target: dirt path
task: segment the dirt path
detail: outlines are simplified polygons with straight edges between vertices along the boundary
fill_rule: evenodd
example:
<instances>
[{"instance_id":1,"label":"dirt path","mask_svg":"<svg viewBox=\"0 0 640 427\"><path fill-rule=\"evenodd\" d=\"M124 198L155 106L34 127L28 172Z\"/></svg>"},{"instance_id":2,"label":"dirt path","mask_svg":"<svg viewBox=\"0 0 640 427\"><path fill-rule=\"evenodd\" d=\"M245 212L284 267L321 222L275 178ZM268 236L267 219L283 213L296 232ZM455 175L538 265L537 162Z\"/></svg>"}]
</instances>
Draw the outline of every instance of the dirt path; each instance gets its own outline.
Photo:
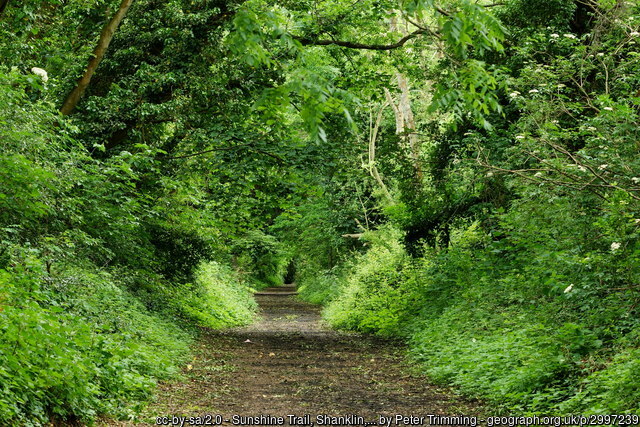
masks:
<instances>
[{"instance_id":1,"label":"dirt path","mask_svg":"<svg viewBox=\"0 0 640 427\"><path fill-rule=\"evenodd\" d=\"M148 409L145 418L149 424L155 424L157 416L205 416L201 421L222 421L223 425L231 425L235 422L258 421L239 417L267 415L284 417L285 425L290 425L288 415L311 416L299 420L300 424L317 423L316 415L345 416L341 419L326 418L327 425L339 420L345 425L363 425L362 421L379 423L380 416L394 416L393 425L411 425L403 423L395 424L395 415L426 417L419 425L429 425L428 415L473 415L478 409L461 402L425 382L424 378L410 372L400 345L392 342L332 331L322 324L318 307L300 301L290 294L294 288L269 288L256 296L261 309L261 319L251 326L224 331L208 331L204 333L190 368L186 371L187 381L162 385L159 390L157 402ZM252 425L272 425L273 417L266 421Z\"/></svg>"}]
</instances>

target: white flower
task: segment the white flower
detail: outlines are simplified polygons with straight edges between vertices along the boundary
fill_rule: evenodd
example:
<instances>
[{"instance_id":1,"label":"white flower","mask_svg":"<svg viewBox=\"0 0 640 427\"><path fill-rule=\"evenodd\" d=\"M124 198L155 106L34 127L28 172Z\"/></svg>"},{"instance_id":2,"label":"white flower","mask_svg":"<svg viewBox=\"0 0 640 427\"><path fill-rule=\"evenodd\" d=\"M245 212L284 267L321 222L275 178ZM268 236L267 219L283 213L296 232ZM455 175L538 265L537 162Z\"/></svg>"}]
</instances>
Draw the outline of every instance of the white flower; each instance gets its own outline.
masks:
<instances>
[{"instance_id":1,"label":"white flower","mask_svg":"<svg viewBox=\"0 0 640 427\"><path fill-rule=\"evenodd\" d=\"M488 172L486 175L486 177L492 177L494 174L492 172Z\"/></svg>"},{"instance_id":2,"label":"white flower","mask_svg":"<svg viewBox=\"0 0 640 427\"><path fill-rule=\"evenodd\" d=\"M622 245L618 242L613 242L611 245L611 251L615 251L619 249L621 246Z\"/></svg>"},{"instance_id":3,"label":"white flower","mask_svg":"<svg viewBox=\"0 0 640 427\"><path fill-rule=\"evenodd\" d=\"M560 37L559 34L554 33L550 35L550 37L556 39L554 38L558 38Z\"/></svg>"},{"instance_id":4,"label":"white flower","mask_svg":"<svg viewBox=\"0 0 640 427\"><path fill-rule=\"evenodd\" d=\"M567 33L568 34L564 34L562 35L566 38L575 39L577 38L575 35Z\"/></svg>"},{"instance_id":5,"label":"white flower","mask_svg":"<svg viewBox=\"0 0 640 427\"><path fill-rule=\"evenodd\" d=\"M533 89L528 92L530 93L539 93L539 91L537 89Z\"/></svg>"},{"instance_id":6,"label":"white flower","mask_svg":"<svg viewBox=\"0 0 640 427\"><path fill-rule=\"evenodd\" d=\"M640 178L636 177L632 177L634 178L630 178L632 179L630 180L636 184L640 182Z\"/></svg>"},{"instance_id":7,"label":"white flower","mask_svg":"<svg viewBox=\"0 0 640 427\"><path fill-rule=\"evenodd\" d=\"M40 76L43 82L47 82L48 80L48 75L47 71L41 68L35 67L34 66L31 70L32 73L36 75Z\"/></svg>"},{"instance_id":8,"label":"white flower","mask_svg":"<svg viewBox=\"0 0 640 427\"><path fill-rule=\"evenodd\" d=\"M598 169L603 170L607 169L608 167L608 165L606 164L600 164L602 165L598 166Z\"/></svg>"},{"instance_id":9,"label":"white flower","mask_svg":"<svg viewBox=\"0 0 640 427\"><path fill-rule=\"evenodd\" d=\"M599 57L603 57L605 54L601 52L596 55Z\"/></svg>"},{"instance_id":10,"label":"white flower","mask_svg":"<svg viewBox=\"0 0 640 427\"><path fill-rule=\"evenodd\" d=\"M590 125L587 129L587 130L592 131L596 131L597 129L595 127L591 126Z\"/></svg>"},{"instance_id":11,"label":"white flower","mask_svg":"<svg viewBox=\"0 0 640 427\"><path fill-rule=\"evenodd\" d=\"M611 107L604 107L603 109L607 111L613 111L613 108Z\"/></svg>"},{"instance_id":12,"label":"white flower","mask_svg":"<svg viewBox=\"0 0 640 427\"><path fill-rule=\"evenodd\" d=\"M570 292L573 289L574 285L575 284L571 284L566 288L565 288L564 292L565 294Z\"/></svg>"},{"instance_id":13,"label":"white flower","mask_svg":"<svg viewBox=\"0 0 640 427\"><path fill-rule=\"evenodd\" d=\"M555 120L551 120L551 123L556 124L556 125L559 124L559 120L553 119Z\"/></svg>"},{"instance_id":14,"label":"white flower","mask_svg":"<svg viewBox=\"0 0 640 427\"><path fill-rule=\"evenodd\" d=\"M636 224L640 224L640 219L634 219L634 223Z\"/></svg>"},{"instance_id":15,"label":"white flower","mask_svg":"<svg viewBox=\"0 0 640 427\"><path fill-rule=\"evenodd\" d=\"M578 171L579 170L582 172L587 172L587 168L581 165L579 165L578 167Z\"/></svg>"},{"instance_id":16,"label":"white flower","mask_svg":"<svg viewBox=\"0 0 640 427\"><path fill-rule=\"evenodd\" d=\"M636 31L634 31L629 34L632 37L636 37L640 36L640 32Z\"/></svg>"},{"instance_id":17,"label":"white flower","mask_svg":"<svg viewBox=\"0 0 640 427\"><path fill-rule=\"evenodd\" d=\"M514 98L518 97L520 94L520 92L516 91L509 93L509 97Z\"/></svg>"},{"instance_id":18,"label":"white flower","mask_svg":"<svg viewBox=\"0 0 640 427\"><path fill-rule=\"evenodd\" d=\"M525 136L521 135L517 135L515 138L520 140L525 139Z\"/></svg>"},{"instance_id":19,"label":"white flower","mask_svg":"<svg viewBox=\"0 0 640 427\"><path fill-rule=\"evenodd\" d=\"M558 84L557 87L560 88L565 88L566 86L567 85L560 83L562 84Z\"/></svg>"}]
</instances>

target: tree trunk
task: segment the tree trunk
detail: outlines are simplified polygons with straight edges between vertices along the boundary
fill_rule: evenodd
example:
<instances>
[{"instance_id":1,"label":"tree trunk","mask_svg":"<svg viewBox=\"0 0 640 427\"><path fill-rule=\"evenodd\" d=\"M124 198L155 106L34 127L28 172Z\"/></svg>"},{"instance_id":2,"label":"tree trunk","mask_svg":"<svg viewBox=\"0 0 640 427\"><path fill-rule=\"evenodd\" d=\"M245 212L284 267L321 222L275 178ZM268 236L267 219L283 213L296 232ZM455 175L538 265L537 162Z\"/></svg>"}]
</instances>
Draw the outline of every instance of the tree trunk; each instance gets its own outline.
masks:
<instances>
[{"instance_id":1,"label":"tree trunk","mask_svg":"<svg viewBox=\"0 0 640 427\"><path fill-rule=\"evenodd\" d=\"M102 31L97 44L83 76L78 81L77 85L66 98L60 110L63 115L68 115L74 110L89 84L93 75L104 56L112 39L114 34L134 0L122 0L119 9L113 17L105 26Z\"/></svg>"},{"instance_id":2,"label":"tree trunk","mask_svg":"<svg viewBox=\"0 0 640 427\"><path fill-rule=\"evenodd\" d=\"M415 132L416 128L414 116L412 112L408 86L406 78L403 74L398 72L396 75L399 88L401 92L398 103L396 104L389 90L385 88L385 94L387 101L393 109L396 121L396 133L401 136L408 143L406 148L412 161L414 169L414 179L417 185L421 184L423 176L420 157L421 145Z\"/></svg>"},{"instance_id":3,"label":"tree trunk","mask_svg":"<svg viewBox=\"0 0 640 427\"><path fill-rule=\"evenodd\" d=\"M7 5L9 0L0 0L0 18L4 12L5 9Z\"/></svg>"},{"instance_id":4,"label":"tree trunk","mask_svg":"<svg viewBox=\"0 0 640 427\"><path fill-rule=\"evenodd\" d=\"M410 153L414 166L414 172L416 183L419 184L422 182L422 169L420 159L420 150L421 152L420 142L416 133L416 128L414 116L412 111L407 80L403 74L398 72L397 75L398 85L401 90L401 94L398 107L402 112L402 116L404 121L402 130L398 129L398 133L403 133L408 140L409 144Z\"/></svg>"},{"instance_id":5,"label":"tree trunk","mask_svg":"<svg viewBox=\"0 0 640 427\"><path fill-rule=\"evenodd\" d=\"M375 155L377 134L382 120L382 116L385 105L382 105L374 125L373 120L373 116L371 112L370 123L369 148L368 152L369 158L368 168L371 175L379 185L388 201L393 204L393 198L381 177L377 169L375 161Z\"/></svg>"},{"instance_id":6,"label":"tree trunk","mask_svg":"<svg viewBox=\"0 0 640 427\"><path fill-rule=\"evenodd\" d=\"M420 185L422 181L423 173L420 159L421 145L416 133L416 128L414 116L412 110L407 79L399 70L396 74L398 86L401 92L397 106L394 101L389 90L385 88L385 95L394 112L396 120L396 133L402 136L408 144L409 157L412 161L414 169L414 178L416 185ZM394 17L390 22L390 31L399 31L404 35L408 34L407 21L404 22L404 28L399 28L398 23Z\"/></svg>"}]
</instances>

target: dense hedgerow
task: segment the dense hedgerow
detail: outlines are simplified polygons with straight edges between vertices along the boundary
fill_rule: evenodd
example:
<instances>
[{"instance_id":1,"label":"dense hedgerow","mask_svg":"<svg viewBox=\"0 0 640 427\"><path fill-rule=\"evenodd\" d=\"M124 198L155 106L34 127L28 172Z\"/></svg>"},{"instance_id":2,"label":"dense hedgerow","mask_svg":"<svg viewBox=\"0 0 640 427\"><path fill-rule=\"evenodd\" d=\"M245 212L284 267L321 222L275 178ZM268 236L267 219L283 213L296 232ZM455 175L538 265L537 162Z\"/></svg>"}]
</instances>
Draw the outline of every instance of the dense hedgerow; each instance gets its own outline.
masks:
<instances>
[{"instance_id":1,"label":"dense hedgerow","mask_svg":"<svg viewBox=\"0 0 640 427\"><path fill-rule=\"evenodd\" d=\"M227 266L214 262L201 264L195 273L195 283L192 289L184 295L182 305L190 316L202 325L217 328L247 324L253 319L257 306L249 288L242 283L238 273Z\"/></svg>"},{"instance_id":2,"label":"dense hedgerow","mask_svg":"<svg viewBox=\"0 0 640 427\"><path fill-rule=\"evenodd\" d=\"M205 233L195 233L191 224L170 225L156 219L166 218L143 201L135 186L141 177L134 170L138 164L144 170L147 160L125 152L108 161L96 160L73 136L73 126L61 121L51 103L30 99L46 88L38 76L0 70L0 424L35 426L58 420L92 422L99 414L131 419L151 397L157 381L175 377L189 353L189 347L196 335L195 325L220 328L251 322L256 305L237 271L208 259L215 252Z\"/></svg>"},{"instance_id":3,"label":"dense hedgerow","mask_svg":"<svg viewBox=\"0 0 640 427\"><path fill-rule=\"evenodd\" d=\"M520 413L634 413L638 411L639 386L631 378L638 373L637 350L640 324L634 314L633 302L639 297L632 292L607 292L605 286L595 290L598 273L590 279L577 269L572 248L564 242L564 248L520 247L510 238L486 244L487 240L473 224L466 232L458 233L448 251L430 252L420 259L410 260L399 243L399 235L386 230L372 235L369 251L357 257L344 276L334 277L332 298L326 300L325 317L335 327L407 338L414 357L434 381L456 385L463 394L489 401L496 409ZM612 262L615 254L603 253L602 263ZM312 293L301 292L303 297L318 297L319 291ZM304 282L303 286L314 286L314 279ZM511 255L504 257L504 248L509 248Z\"/></svg>"},{"instance_id":4,"label":"dense hedgerow","mask_svg":"<svg viewBox=\"0 0 640 427\"><path fill-rule=\"evenodd\" d=\"M87 268L69 267L52 275L46 273L37 259L31 259L28 266L0 270L0 389L0 421L36 426L51 419L78 419L88 423L101 413L123 418L133 417L151 396L157 380L176 376L189 353L189 346L195 335L195 330L157 312L150 312L138 298L134 297L120 278L106 272L91 272ZM237 281L237 276L229 269L214 262L201 265L196 274L196 284L182 287L183 296L176 295L175 308L164 312L183 312L188 320L204 326L219 328L243 324L252 321L255 303L246 288Z\"/></svg>"},{"instance_id":5,"label":"dense hedgerow","mask_svg":"<svg viewBox=\"0 0 640 427\"><path fill-rule=\"evenodd\" d=\"M338 292L338 296L326 307L325 316L335 327L389 335L399 334L400 327L412 314L412 308L416 308L414 286L416 285L409 258L404 251L394 230L386 230L371 236L373 246L354 263L352 271L346 276L344 285Z\"/></svg>"},{"instance_id":6,"label":"dense hedgerow","mask_svg":"<svg viewBox=\"0 0 640 427\"><path fill-rule=\"evenodd\" d=\"M0 271L0 382L0 420L6 423L33 425L45 424L49 419L77 419L87 422L102 414L107 413L127 418L134 414L138 405L149 398L157 380L175 375L187 355L192 336L182 330L175 324L147 311L143 305L126 291L108 273L91 273L84 269L71 269L53 277L48 276L38 269L37 264L28 268L16 268Z\"/></svg>"}]
</instances>

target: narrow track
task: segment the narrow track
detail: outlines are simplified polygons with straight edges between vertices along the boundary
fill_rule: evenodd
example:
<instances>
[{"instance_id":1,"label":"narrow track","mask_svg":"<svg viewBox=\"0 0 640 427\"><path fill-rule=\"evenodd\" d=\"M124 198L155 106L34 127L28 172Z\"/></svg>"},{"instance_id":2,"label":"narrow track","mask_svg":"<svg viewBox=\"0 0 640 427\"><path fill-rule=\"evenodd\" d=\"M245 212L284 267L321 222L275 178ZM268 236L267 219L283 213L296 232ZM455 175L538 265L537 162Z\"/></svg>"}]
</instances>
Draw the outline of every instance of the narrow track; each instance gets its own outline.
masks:
<instances>
[{"instance_id":1,"label":"narrow track","mask_svg":"<svg viewBox=\"0 0 640 427\"><path fill-rule=\"evenodd\" d=\"M196 357L185 370L187 381L161 384L157 402L148 409L145 417L147 424L154 424L157 416L200 416L215 421L216 415L223 425L233 425L233 421L257 421L246 417L284 417L285 425L294 425L288 421L300 421L299 426L310 421L317 425L317 416L341 417L342 425L361 425L362 420L379 423L380 416L394 417L400 415L425 419L416 425L428 425L428 415L450 416L463 414L472 415L478 411L475 405L461 402L446 392L428 384L424 377L411 372L398 343L330 330L321 321L319 307L302 302L295 297L295 287L269 288L255 295L260 307L260 319L250 326L224 331L205 331L197 349ZM268 421L251 425L274 425ZM127 423L110 423L110 425L132 425ZM294 419L287 415L305 417Z\"/></svg>"}]
</instances>

